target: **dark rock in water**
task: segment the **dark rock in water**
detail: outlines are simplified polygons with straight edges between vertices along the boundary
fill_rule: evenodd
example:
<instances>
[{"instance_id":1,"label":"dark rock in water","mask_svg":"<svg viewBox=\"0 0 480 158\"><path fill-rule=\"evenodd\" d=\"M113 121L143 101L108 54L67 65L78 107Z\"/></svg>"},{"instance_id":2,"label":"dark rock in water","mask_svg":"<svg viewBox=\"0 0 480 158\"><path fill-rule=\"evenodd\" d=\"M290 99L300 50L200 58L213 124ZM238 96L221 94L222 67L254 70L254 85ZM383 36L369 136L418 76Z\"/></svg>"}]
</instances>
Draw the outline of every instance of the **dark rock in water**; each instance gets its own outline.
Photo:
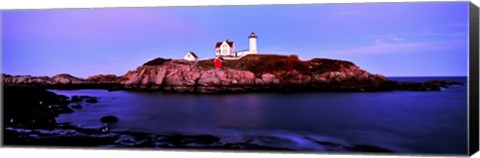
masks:
<instances>
[{"instance_id":1,"label":"dark rock in water","mask_svg":"<svg viewBox=\"0 0 480 158\"><path fill-rule=\"evenodd\" d=\"M261 145L254 144L248 143L243 143L239 142L241 143L227 143L223 145L215 146L212 147L212 149L232 149L251 150L262 150L279 151L294 151L296 150L284 147L277 147Z\"/></svg>"},{"instance_id":2,"label":"dark rock in water","mask_svg":"<svg viewBox=\"0 0 480 158\"><path fill-rule=\"evenodd\" d=\"M28 145L41 146L61 146L63 147L68 146L89 147L107 145L113 144L116 139L116 135L110 134L98 133L98 130L83 129L66 127L62 128L58 128L51 129L33 129L11 128L5 128L4 143L10 145L19 145L24 146Z\"/></svg>"},{"instance_id":3,"label":"dark rock in water","mask_svg":"<svg viewBox=\"0 0 480 158\"><path fill-rule=\"evenodd\" d=\"M68 97L64 95L59 95L57 96L61 99L66 99L64 100L68 99Z\"/></svg>"},{"instance_id":4,"label":"dark rock in water","mask_svg":"<svg viewBox=\"0 0 480 158\"><path fill-rule=\"evenodd\" d=\"M446 88L453 85L459 85L464 86L464 84L459 82L453 81L445 81L433 80L431 81L425 82L419 83L421 82L400 82L396 83L396 85L395 89L400 90L419 91L440 91L442 87L443 88Z\"/></svg>"},{"instance_id":5,"label":"dark rock in water","mask_svg":"<svg viewBox=\"0 0 480 158\"><path fill-rule=\"evenodd\" d=\"M57 113L59 114L64 113L73 113L74 111L72 109L65 105L55 105L51 106L52 110Z\"/></svg>"},{"instance_id":6,"label":"dark rock in water","mask_svg":"<svg viewBox=\"0 0 480 158\"><path fill-rule=\"evenodd\" d=\"M72 96L71 99L72 102L78 102L82 100L79 96Z\"/></svg>"},{"instance_id":7,"label":"dark rock in water","mask_svg":"<svg viewBox=\"0 0 480 158\"><path fill-rule=\"evenodd\" d=\"M100 131L105 133L110 131L111 127L108 125L104 125L106 126L103 126L99 129Z\"/></svg>"},{"instance_id":8,"label":"dark rock in water","mask_svg":"<svg viewBox=\"0 0 480 158\"><path fill-rule=\"evenodd\" d=\"M179 146L184 146L191 143L204 144L212 144L217 142L221 139L219 138L214 136L208 135L200 135L190 136L186 137L181 135L174 135L165 139L164 141L171 143L172 145Z\"/></svg>"},{"instance_id":9,"label":"dark rock in water","mask_svg":"<svg viewBox=\"0 0 480 158\"><path fill-rule=\"evenodd\" d=\"M91 97L85 100L87 101L85 102L90 103L97 103L98 101L95 97Z\"/></svg>"},{"instance_id":10,"label":"dark rock in water","mask_svg":"<svg viewBox=\"0 0 480 158\"><path fill-rule=\"evenodd\" d=\"M379 147L367 145L353 145L355 146L347 147L348 150L362 152L377 152L390 153L394 152L394 151L387 149Z\"/></svg>"},{"instance_id":11,"label":"dark rock in water","mask_svg":"<svg viewBox=\"0 0 480 158\"><path fill-rule=\"evenodd\" d=\"M316 140L310 137L303 137L307 139L323 146L329 151L343 151L345 150L355 152L372 152L389 153L393 153L394 151L380 147L368 145L357 145L359 144L353 145L347 145L335 142L324 141Z\"/></svg>"},{"instance_id":12,"label":"dark rock in water","mask_svg":"<svg viewBox=\"0 0 480 158\"><path fill-rule=\"evenodd\" d=\"M271 144L282 138L257 136L253 136L251 140L246 141L244 140L225 142L219 137L210 135L160 135L148 133L127 131L112 131L110 125L106 125L99 129L94 129L82 128L66 124L59 124L55 126L47 129L34 129L16 128L8 127L4 129L4 144L9 145L26 145L47 146L51 145L58 146L86 146L90 147L94 146L115 147L139 147L162 148L172 148L203 149L230 149L253 150L266 150L299 151L303 151L303 149L291 148L286 146ZM356 152L372 152L389 153L395 151L379 147L367 145L347 145L330 142L314 141L318 143L329 146L334 146L334 148L327 148L327 151ZM267 137L266 144L258 143L258 141ZM325 152L323 149L321 152Z\"/></svg>"},{"instance_id":13,"label":"dark rock in water","mask_svg":"<svg viewBox=\"0 0 480 158\"><path fill-rule=\"evenodd\" d=\"M59 95L59 100L63 103L65 104L69 102L68 99L68 97L64 95Z\"/></svg>"},{"instance_id":14,"label":"dark rock in water","mask_svg":"<svg viewBox=\"0 0 480 158\"><path fill-rule=\"evenodd\" d=\"M62 112L62 108L66 106L62 101L62 97L46 90L41 88L37 88L24 86L9 86L3 85L3 95L4 100L3 105L3 116L5 125L17 127L30 127L34 128L43 127L50 127L56 123L55 118L58 114Z\"/></svg>"},{"instance_id":15,"label":"dark rock in water","mask_svg":"<svg viewBox=\"0 0 480 158\"><path fill-rule=\"evenodd\" d=\"M119 121L119 119L117 117L109 115L110 116L105 116L100 119L101 122L104 123L115 123Z\"/></svg>"},{"instance_id":16,"label":"dark rock in water","mask_svg":"<svg viewBox=\"0 0 480 158\"><path fill-rule=\"evenodd\" d=\"M79 102L84 100L88 103L97 103L98 101L96 97L81 95L83 96L80 96L75 95L71 97L71 102Z\"/></svg>"},{"instance_id":17,"label":"dark rock in water","mask_svg":"<svg viewBox=\"0 0 480 158\"><path fill-rule=\"evenodd\" d=\"M82 107L82 106L78 104L76 105L75 105L70 106L74 109L81 109Z\"/></svg>"}]
</instances>

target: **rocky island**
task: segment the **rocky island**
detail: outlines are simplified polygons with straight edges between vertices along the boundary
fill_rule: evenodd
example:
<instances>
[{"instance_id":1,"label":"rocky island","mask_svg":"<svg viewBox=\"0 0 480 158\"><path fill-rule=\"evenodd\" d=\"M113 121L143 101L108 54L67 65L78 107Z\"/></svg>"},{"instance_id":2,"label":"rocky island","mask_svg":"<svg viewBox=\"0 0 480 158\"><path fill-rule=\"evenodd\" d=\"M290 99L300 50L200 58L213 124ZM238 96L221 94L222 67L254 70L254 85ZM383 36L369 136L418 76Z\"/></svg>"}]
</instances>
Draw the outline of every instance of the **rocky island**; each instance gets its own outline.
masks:
<instances>
[{"instance_id":1,"label":"rocky island","mask_svg":"<svg viewBox=\"0 0 480 158\"><path fill-rule=\"evenodd\" d=\"M15 76L3 74L2 79L4 85L18 85L39 87L55 89L75 89L96 88L113 90L117 89L132 90L158 90L167 92L198 93L225 93L248 92L331 92L335 91L350 92L377 91L409 90L416 91L437 91L444 87L455 84L462 84L454 81L432 81L421 83L392 81L379 74L372 74L362 69L351 62L339 60L315 58L307 61L302 61L295 55L286 56L278 55L267 55L251 54L236 60L225 60L222 68L213 68L213 59L194 62L183 60L175 60L160 58L154 59L131 71L122 76L117 76L112 74L91 76L86 79L75 77L68 74L59 74L52 77L42 76Z\"/></svg>"}]
</instances>

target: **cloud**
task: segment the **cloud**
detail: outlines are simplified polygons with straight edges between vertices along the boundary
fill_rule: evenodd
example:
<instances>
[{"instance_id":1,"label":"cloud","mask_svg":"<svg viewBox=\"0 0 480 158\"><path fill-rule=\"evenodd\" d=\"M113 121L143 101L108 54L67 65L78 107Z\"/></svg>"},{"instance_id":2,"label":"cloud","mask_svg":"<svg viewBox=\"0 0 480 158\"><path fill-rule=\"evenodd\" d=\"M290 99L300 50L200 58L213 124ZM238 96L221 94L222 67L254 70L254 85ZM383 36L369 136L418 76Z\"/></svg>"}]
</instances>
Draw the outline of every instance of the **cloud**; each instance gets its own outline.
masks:
<instances>
[{"instance_id":1,"label":"cloud","mask_svg":"<svg viewBox=\"0 0 480 158\"><path fill-rule=\"evenodd\" d=\"M433 42L419 42L397 43L377 43L372 45L359 47L351 48L340 50L333 50L326 53L333 54L351 55L368 54L377 54L400 53L420 52L427 51L441 51L461 48L463 47L467 47L467 40L453 40L455 41Z\"/></svg>"},{"instance_id":2,"label":"cloud","mask_svg":"<svg viewBox=\"0 0 480 158\"><path fill-rule=\"evenodd\" d=\"M444 32L434 31L428 31L410 32L406 32L391 34L378 35L374 35L366 36L366 38L370 39L375 43L387 43L404 42L418 40L428 40L433 38L436 39L444 38L453 39L451 38L460 39L465 39L468 35L468 31L466 30L462 31L460 30L458 31L448 31Z\"/></svg>"},{"instance_id":3,"label":"cloud","mask_svg":"<svg viewBox=\"0 0 480 158\"><path fill-rule=\"evenodd\" d=\"M468 32L466 30L462 32L461 31L453 32L423 32L416 35L420 36L435 37L456 37L467 36L468 34Z\"/></svg>"},{"instance_id":4,"label":"cloud","mask_svg":"<svg viewBox=\"0 0 480 158\"><path fill-rule=\"evenodd\" d=\"M381 39L374 39L374 42L377 43L382 43L384 41Z\"/></svg>"},{"instance_id":5,"label":"cloud","mask_svg":"<svg viewBox=\"0 0 480 158\"><path fill-rule=\"evenodd\" d=\"M400 35L389 34L387 35L381 35L367 36L367 38L369 38L373 39L374 43L378 43L391 42L401 42L405 41L405 38L403 37L398 36Z\"/></svg>"},{"instance_id":6,"label":"cloud","mask_svg":"<svg viewBox=\"0 0 480 158\"><path fill-rule=\"evenodd\" d=\"M399 37L391 37L391 40L396 41L404 41L404 39Z\"/></svg>"}]
</instances>

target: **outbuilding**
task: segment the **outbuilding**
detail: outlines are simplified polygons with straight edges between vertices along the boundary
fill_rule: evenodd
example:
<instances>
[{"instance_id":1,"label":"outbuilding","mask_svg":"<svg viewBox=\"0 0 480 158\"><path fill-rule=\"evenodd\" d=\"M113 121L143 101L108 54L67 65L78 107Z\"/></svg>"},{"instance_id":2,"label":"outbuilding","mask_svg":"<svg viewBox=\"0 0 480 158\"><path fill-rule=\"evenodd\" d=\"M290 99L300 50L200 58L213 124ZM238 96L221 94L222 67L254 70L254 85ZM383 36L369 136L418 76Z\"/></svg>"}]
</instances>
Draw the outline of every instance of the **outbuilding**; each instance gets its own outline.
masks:
<instances>
[{"instance_id":1,"label":"outbuilding","mask_svg":"<svg viewBox=\"0 0 480 158\"><path fill-rule=\"evenodd\" d=\"M198 56L193 52L192 53L191 51L187 53L184 57L185 60L190 61L197 61L198 60Z\"/></svg>"},{"instance_id":2,"label":"outbuilding","mask_svg":"<svg viewBox=\"0 0 480 158\"><path fill-rule=\"evenodd\" d=\"M223 59L220 57L216 57L214 61L214 67L217 68L221 68L222 67L222 63Z\"/></svg>"}]
</instances>

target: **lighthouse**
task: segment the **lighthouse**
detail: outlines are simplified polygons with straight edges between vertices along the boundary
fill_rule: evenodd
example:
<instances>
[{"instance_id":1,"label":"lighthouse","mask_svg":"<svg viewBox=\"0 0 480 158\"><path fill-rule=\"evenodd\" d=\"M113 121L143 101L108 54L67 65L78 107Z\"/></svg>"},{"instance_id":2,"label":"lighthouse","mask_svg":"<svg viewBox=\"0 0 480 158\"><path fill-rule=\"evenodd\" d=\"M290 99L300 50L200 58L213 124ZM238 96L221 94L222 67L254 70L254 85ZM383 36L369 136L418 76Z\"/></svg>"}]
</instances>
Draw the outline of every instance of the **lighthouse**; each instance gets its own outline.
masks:
<instances>
[{"instance_id":1,"label":"lighthouse","mask_svg":"<svg viewBox=\"0 0 480 158\"><path fill-rule=\"evenodd\" d=\"M257 54L257 37L255 33L253 31L249 36L249 54Z\"/></svg>"},{"instance_id":2,"label":"lighthouse","mask_svg":"<svg viewBox=\"0 0 480 158\"><path fill-rule=\"evenodd\" d=\"M249 42L249 49L247 50L235 51L235 45L233 41L229 41L228 39L221 42L217 42L215 46L215 53L216 57L221 57L226 60L237 60L244 56L251 54L258 54L257 45L257 36L254 32L250 32L252 33L248 36Z\"/></svg>"}]
</instances>

